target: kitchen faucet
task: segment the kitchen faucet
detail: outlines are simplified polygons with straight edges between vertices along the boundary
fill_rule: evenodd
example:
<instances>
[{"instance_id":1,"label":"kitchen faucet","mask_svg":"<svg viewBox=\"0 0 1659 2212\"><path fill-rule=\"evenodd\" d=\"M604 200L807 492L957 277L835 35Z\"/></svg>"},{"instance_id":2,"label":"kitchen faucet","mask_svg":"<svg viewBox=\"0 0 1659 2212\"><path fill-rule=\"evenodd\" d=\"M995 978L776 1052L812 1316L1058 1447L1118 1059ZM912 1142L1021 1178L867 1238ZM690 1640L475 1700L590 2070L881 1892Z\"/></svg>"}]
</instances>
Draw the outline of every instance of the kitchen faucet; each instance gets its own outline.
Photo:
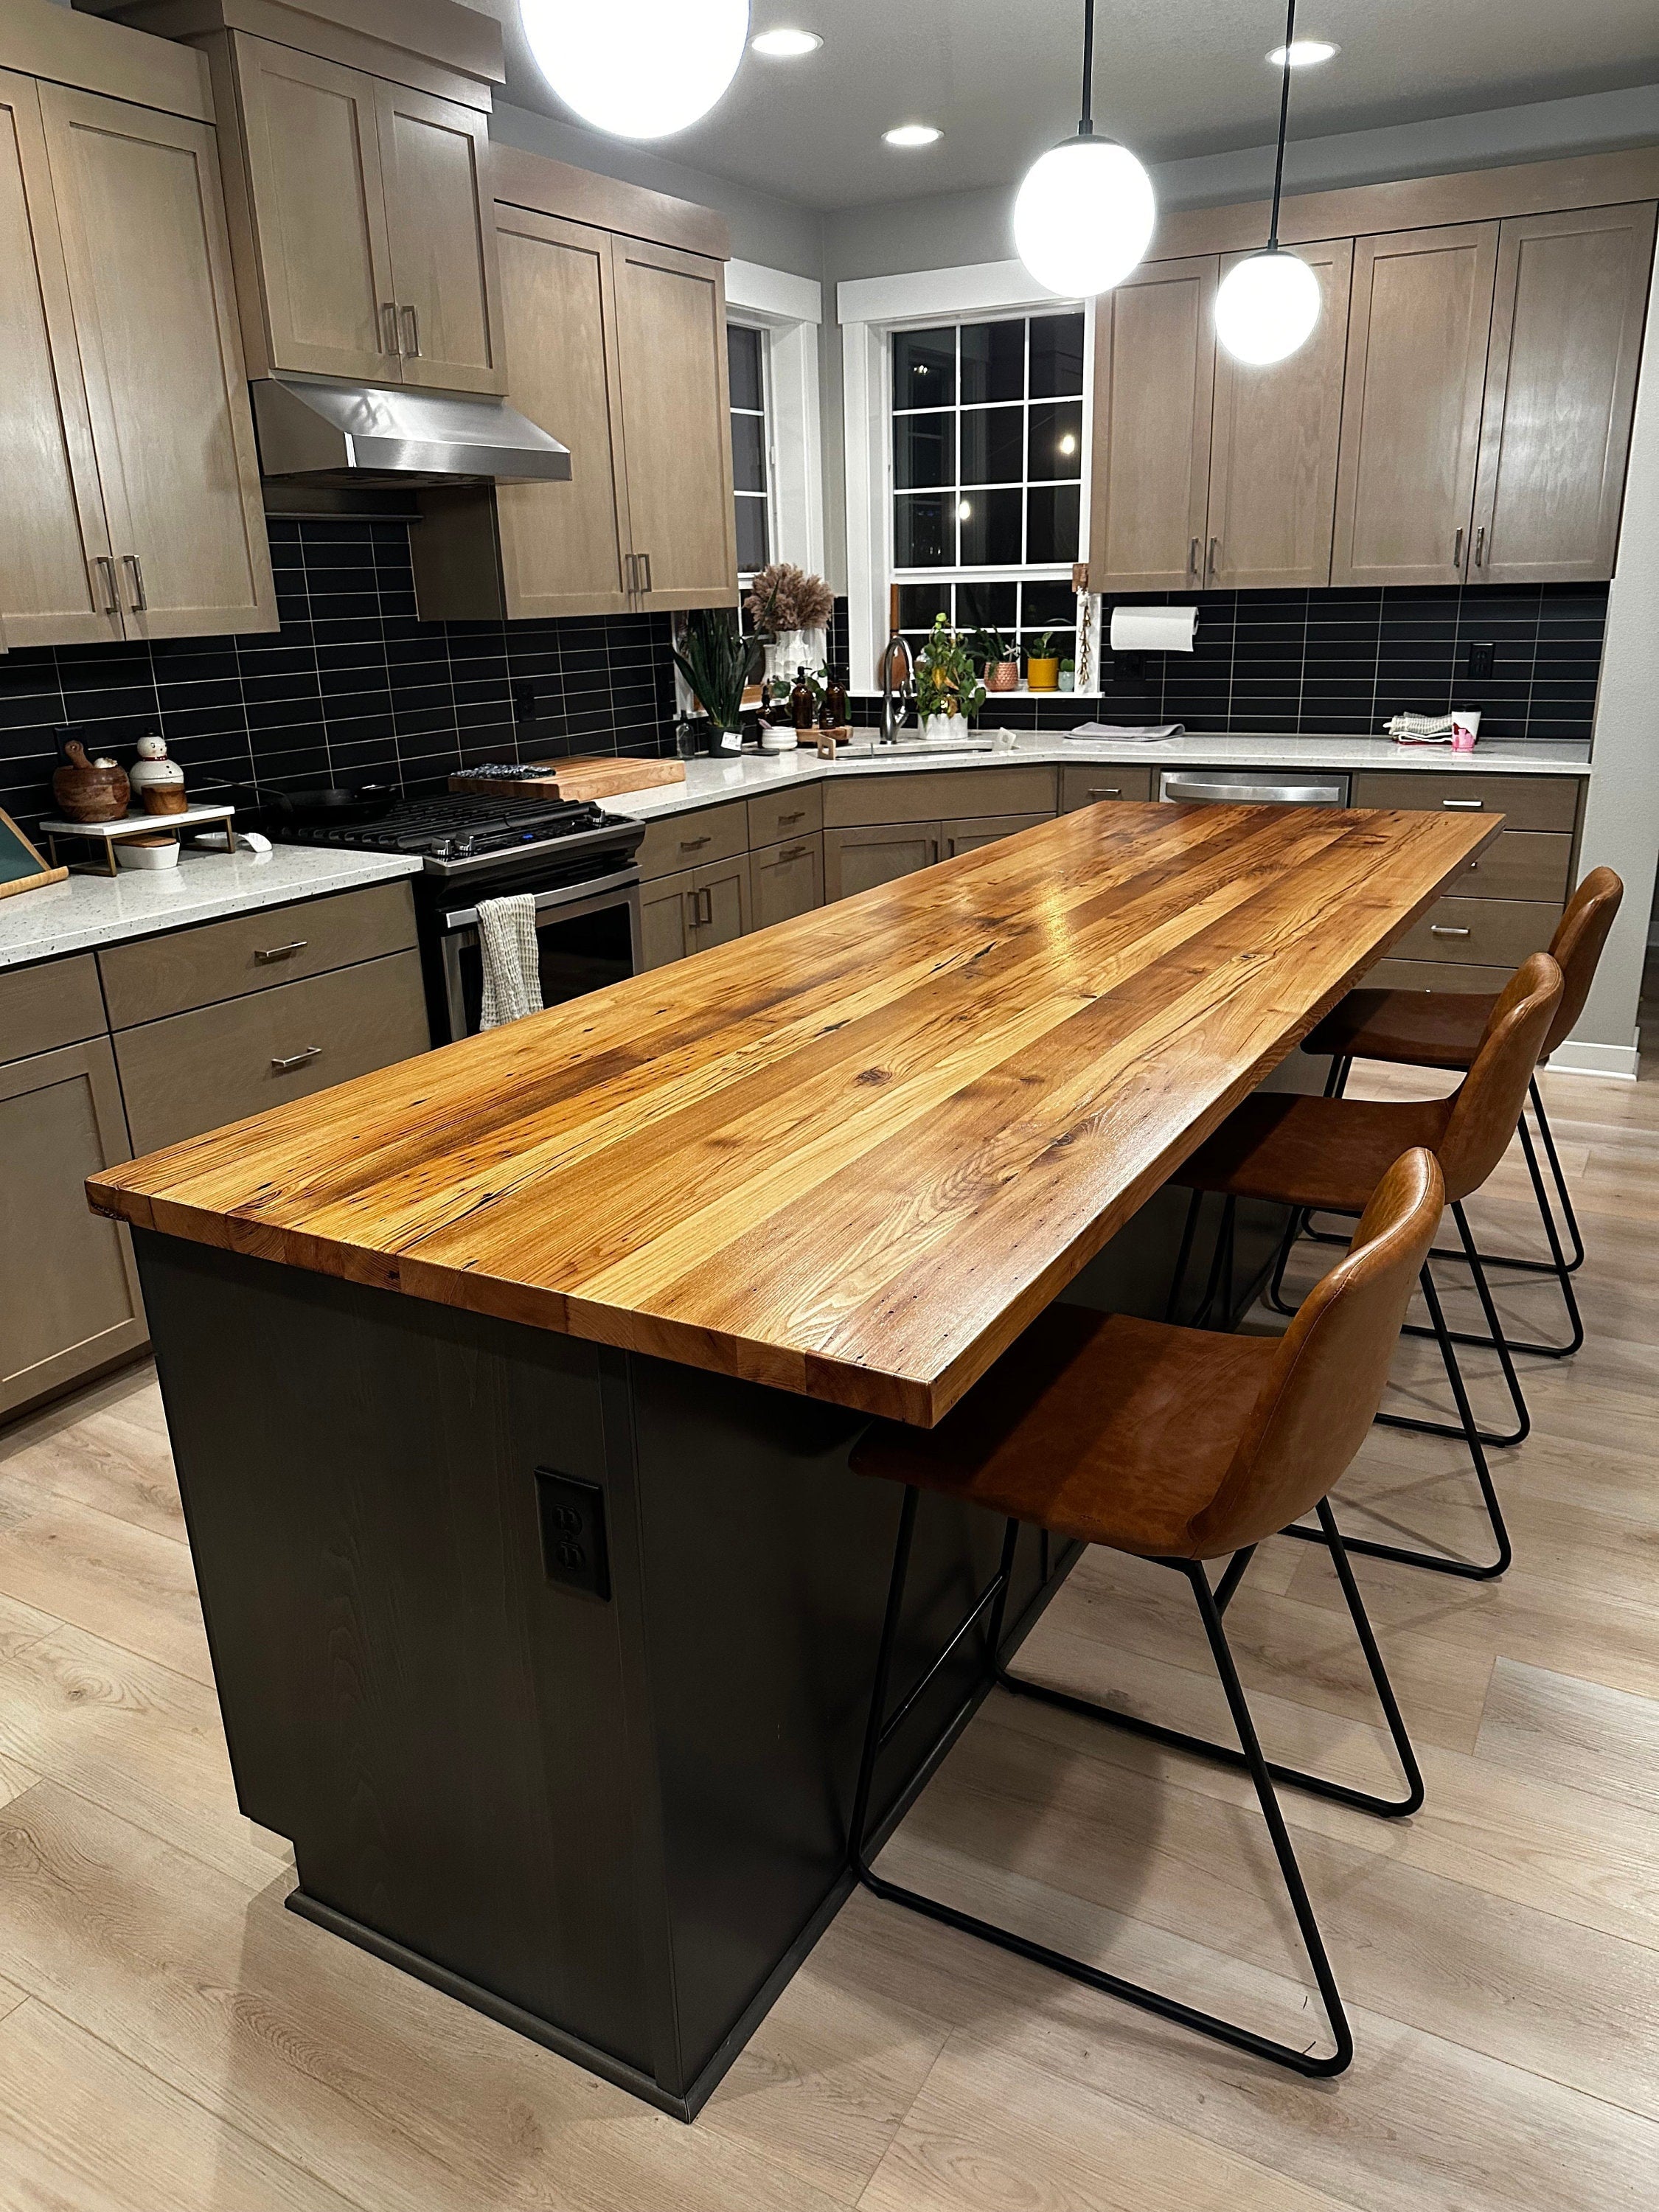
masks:
<instances>
[{"instance_id":1,"label":"kitchen faucet","mask_svg":"<svg viewBox=\"0 0 1659 2212\"><path fill-rule=\"evenodd\" d=\"M884 744L895 744L905 720L911 671L909 649L896 629L891 635L880 659L878 673L883 688L878 741ZM902 664L904 672L895 690L894 675L896 659Z\"/></svg>"}]
</instances>

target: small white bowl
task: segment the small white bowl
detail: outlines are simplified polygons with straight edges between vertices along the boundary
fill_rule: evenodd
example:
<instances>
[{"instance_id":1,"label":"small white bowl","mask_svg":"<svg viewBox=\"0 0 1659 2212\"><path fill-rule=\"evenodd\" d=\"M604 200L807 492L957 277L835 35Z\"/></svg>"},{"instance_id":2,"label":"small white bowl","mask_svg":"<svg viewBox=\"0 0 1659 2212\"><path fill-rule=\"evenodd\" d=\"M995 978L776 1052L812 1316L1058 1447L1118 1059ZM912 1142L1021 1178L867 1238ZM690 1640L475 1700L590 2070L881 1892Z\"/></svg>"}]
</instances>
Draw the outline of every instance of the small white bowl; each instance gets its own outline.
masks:
<instances>
[{"instance_id":1,"label":"small white bowl","mask_svg":"<svg viewBox=\"0 0 1659 2212\"><path fill-rule=\"evenodd\" d=\"M154 872L174 868L178 866L180 848L175 837L166 837L119 840L115 846L118 866L137 871Z\"/></svg>"}]
</instances>

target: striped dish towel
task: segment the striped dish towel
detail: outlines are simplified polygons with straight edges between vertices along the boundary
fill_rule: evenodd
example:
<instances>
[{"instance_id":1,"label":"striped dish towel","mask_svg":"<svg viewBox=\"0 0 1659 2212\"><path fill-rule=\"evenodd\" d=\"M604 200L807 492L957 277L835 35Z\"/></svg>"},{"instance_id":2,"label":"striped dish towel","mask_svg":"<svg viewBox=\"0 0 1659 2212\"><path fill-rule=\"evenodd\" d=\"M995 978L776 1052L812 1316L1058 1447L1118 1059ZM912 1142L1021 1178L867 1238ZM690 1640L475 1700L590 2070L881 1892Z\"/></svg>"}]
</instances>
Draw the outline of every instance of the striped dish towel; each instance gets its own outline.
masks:
<instances>
[{"instance_id":1,"label":"striped dish towel","mask_svg":"<svg viewBox=\"0 0 1659 2212\"><path fill-rule=\"evenodd\" d=\"M534 896L527 892L480 902L477 923L483 975L481 1030L489 1030L543 1009Z\"/></svg>"}]
</instances>

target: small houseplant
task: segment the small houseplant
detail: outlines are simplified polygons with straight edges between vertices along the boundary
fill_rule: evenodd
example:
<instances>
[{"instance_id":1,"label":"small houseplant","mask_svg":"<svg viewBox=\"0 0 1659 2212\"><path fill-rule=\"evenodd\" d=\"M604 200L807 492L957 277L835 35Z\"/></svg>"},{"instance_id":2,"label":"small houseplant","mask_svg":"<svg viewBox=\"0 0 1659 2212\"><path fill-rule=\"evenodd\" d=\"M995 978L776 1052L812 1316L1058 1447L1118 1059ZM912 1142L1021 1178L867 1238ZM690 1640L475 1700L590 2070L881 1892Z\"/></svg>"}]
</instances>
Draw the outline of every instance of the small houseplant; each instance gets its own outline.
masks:
<instances>
[{"instance_id":1,"label":"small houseplant","mask_svg":"<svg viewBox=\"0 0 1659 2212\"><path fill-rule=\"evenodd\" d=\"M1063 692L1074 690L1075 685L1075 660L1068 657L1060 660L1058 678L1058 689Z\"/></svg>"},{"instance_id":2,"label":"small houseplant","mask_svg":"<svg viewBox=\"0 0 1659 2212\"><path fill-rule=\"evenodd\" d=\"M944 614L939 614L917 659L916 674L918 710L925 736L932 739L958 738L966 734L969 720L977 714L984 701L987 688L978 677L969 644L948 627Z\"/></svg>"},{"instance_id":3,"label":"small houseplant","mask_svg":"<svg viewBox=\"0 0 1659 2212\"><path fill-rule=\"evenodd\" d=\"M977 631L971 646L974 658L983 665L984 683L988 691L1012 691L1018 689L1019 672L1018 654L995 628L984 628Z\"/></svg>"},{"instance_id":4,"label":"small houseplant","mask_svg":"<svg viewBox=\"0 0 1659 2212\"><path fill-rule=\"evenodd\" d=\"M738 749L729 740L735 736L739 745L743 696L757 648L755 641L741 635L734 612L719 609L698 609L688 616L682 643L672 649L675 663L712 723L711 750Z\"/></svg>"},{"instance_id":5,"label":"small houseplant","mask_svg":"<svg viewBox=\"0 0 1659 2212\"><path fill-rule=\"evenodd\" d=\"M1060 660L1054 650L1054 633L1045 629L1030 642L1027 651L1027 685L1030 691L1054 691L1059 688Z\"/></svg>"}]
</instances>

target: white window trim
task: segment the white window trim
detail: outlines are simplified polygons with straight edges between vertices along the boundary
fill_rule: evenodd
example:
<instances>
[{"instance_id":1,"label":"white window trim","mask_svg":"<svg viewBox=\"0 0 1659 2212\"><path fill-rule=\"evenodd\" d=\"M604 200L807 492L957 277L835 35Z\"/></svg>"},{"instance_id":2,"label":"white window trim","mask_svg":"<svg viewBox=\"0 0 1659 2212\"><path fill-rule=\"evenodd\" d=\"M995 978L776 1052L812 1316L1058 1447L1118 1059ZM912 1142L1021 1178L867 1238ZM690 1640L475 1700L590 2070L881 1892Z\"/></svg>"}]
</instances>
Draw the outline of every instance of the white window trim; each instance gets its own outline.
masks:
<instances>
[{"instance_id":1,"label":"white window trim","mask_svg":"<svg viewBox=\"0 0 1659 2212\"><path fill-rule=\"evenodd\" d=\"M1012 260L843 282L837 288L837 314L842 331L849 641L854 692L873 696L873 672L889 634L887 587L893 568L890 440L890 331L895 329L952 324L987 315L1053 313L1081 306L1085 315L1084 410L1080 546L1087 546L1091 468L1094 301L1070 301L1038 290L1022 262ZM1078 669L1078 694L1098 696L1094 665ZM1097 602L1090 641L1098 640Z\"/></svg>"},{"instance_id":2,"label":"white window trim","mask_svg":"<svg viewBox=\"0 0 1659 2212\"><path fill-rule=\"evenodd\" d=\"M813 574L823 574L824 550L818 350L823 289L814 279L736 259L726 265L727 320L769 333L766 365L773 559L793 562Z\"/></svg>"}]
</instances>

